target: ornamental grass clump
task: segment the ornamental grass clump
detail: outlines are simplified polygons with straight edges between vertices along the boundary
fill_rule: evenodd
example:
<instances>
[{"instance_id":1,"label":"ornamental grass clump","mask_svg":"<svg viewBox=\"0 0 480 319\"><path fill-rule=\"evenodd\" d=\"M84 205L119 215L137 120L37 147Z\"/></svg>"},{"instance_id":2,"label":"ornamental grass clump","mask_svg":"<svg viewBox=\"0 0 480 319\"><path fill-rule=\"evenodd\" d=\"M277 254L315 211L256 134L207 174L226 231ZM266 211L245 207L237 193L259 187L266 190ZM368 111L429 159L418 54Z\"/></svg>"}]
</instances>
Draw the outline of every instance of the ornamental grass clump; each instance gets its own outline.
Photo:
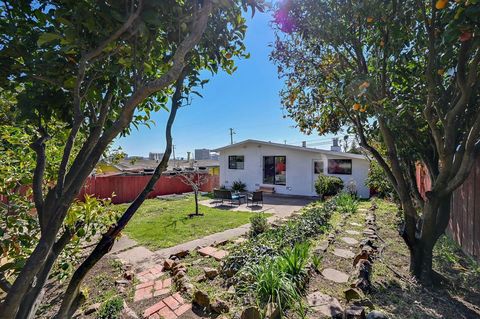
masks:
<instances>
[{"instance_id":1,"label":"ornamental grass clump","mask_svg":"<svg viewBox=\"0 0 480 319\"><path fill-rule=\"evenodd\" d=\"M308 242L298 244L291 248L286 250L279 256L272 258L265 258L258 264L250 264L244 267L239 274L242 279L236 287L241 295L253 295L257 304L260 309L265 309L269 303L274 303L279 309L282 315L286 309L294 309L303 315L302 298L305 291L308 278L307 266L310 246Z\"/></svg>"},{"instance_id":2,"label":"ornamental grass clump","mask_svg":"<svg viewBox=\"0 0 480 319\"><path fill-rule=\"evenodd\" d=\"M359 204L359 203L355 196L348 193L342 193L335 197L335 203L338 211L343 214L352 214L356 212L358 208Z\"/></svg>"}]
</instances>

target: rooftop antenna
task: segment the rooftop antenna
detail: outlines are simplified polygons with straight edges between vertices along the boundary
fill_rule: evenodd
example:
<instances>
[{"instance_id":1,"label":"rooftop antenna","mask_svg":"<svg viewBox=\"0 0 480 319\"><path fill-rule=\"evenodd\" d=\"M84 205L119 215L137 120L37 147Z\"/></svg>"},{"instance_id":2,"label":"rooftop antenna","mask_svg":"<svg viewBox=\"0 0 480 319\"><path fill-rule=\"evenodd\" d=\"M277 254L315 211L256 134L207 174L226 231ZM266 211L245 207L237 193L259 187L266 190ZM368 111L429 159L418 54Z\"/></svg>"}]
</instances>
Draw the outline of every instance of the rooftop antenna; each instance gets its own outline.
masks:
<instances>
[{"instance_id":1,"label":"rooftop antenna","mask_svg":"<svg viewBox=\"0 0 480 319\"><path fill-rule=\"evenodd\" d=\"M229 128L230 132L231 145L232 143L233 145L233 135L236 134L236 133L233 128Z\"/></svg>"}]
</instances>

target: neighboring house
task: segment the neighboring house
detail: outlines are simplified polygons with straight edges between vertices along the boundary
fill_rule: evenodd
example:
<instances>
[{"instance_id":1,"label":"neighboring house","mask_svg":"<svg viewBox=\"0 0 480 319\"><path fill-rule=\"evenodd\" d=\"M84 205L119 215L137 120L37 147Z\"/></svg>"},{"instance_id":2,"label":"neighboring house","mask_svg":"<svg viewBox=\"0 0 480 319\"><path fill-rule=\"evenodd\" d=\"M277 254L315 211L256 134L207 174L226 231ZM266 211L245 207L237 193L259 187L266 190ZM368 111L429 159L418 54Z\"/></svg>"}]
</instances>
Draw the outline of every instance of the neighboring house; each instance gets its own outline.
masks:
<instances>
[{"instance_id":1,"label":"neighboring house","mask_svg":"<svg viewBox=\"0 0 480 319\"><path fill-rule=\"evenodd\" d=\"M369 162L366 156L362 155L297 146L254 140L245 140L245 141L219 148L215 150L220 153L219 159L220 163L220 184L230 188L234 181L239 180L246 183L248 191L252 191L264 186L273 186L276 193L309 196L316 196L314 184L319 174L338 176L343 180L345 187L353 182L356 186L358 197L367 198L371 195L366 183L369 167Z\"/></svg>"},{"instance_id":2,"label":"neighboring house","mask_svg":"<svg viewBox=\"0 0 480 319\"><path fill-rule=\"evenodd\" d=\"M115 166L119 171L127 173L137 173L152 174L154 170L159 164L160 160L153 160L142 158L136 158L133 160L123 159L118 162ZM218 160L188 160L176 160L169 160L167 170L167 172L171 172L175 169L186 169L191 168L208 170L209 173L213 175L219 175L219 164Z\"/></svg>"}]
</instances>

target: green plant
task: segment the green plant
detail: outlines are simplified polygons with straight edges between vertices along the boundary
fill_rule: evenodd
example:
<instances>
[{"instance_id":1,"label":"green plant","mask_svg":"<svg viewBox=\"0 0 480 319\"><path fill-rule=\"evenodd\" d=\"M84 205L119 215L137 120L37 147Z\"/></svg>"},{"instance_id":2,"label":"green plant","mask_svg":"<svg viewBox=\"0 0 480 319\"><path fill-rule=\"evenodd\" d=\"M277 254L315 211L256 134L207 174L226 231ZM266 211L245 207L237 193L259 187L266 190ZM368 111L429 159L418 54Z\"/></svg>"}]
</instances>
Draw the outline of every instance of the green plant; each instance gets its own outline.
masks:
<instances>
[{"instance_id":1,"label":"green plant","mask_svg":"<svg viewBox=\"0 0 480 319\"><path fill-rule=\"evenodd\" d=\"M321 255L313 253L311 260L314 267L316 272L317 271L319 270L319 267L323 258Z\"/></svg>"},{"instance_id":2,"label":"green plant","mask_svg":"<svg viewBox=\"0 0 480 319\"><path fill-rule=\"evenodd\" d=\"M120 318L120 312L122 311L123 307L123 300L121 297L115 296L117 297L113 297L102 304L97 315L97 319L115 319Z\"/></svg>"},{"instance_id":3,"label":"green plant","mask_svg":"<svg viewBox=\"0 0 480 319\"><path fill-rule=\"evenodd\" d=\"M292 280L295 283L298 290L301 291L305 288L307 276L306 265L307 265L310 246L309 242L304 242L302 243L296 244L293 248L285 250L277 261L281 270L287 274Z\"/></svg>"},{"instance_id":4,"label":"green plant","mask_svg":"<svg viewBox=\"0 0 480 319\"><path fill-rule=\"evenodd\" d=\"M231 188L233 191L242 192L244 192L246 189L246 184L243 182L239 180L235 181L234 181Z\"/></svg>"},{"instance_id":5,"label":"green plant","mask_svg":"<svg viewBox=\"0 0 480 319\"><path fill-rule=\"evenodd\" d=\"M337 208L337 209L340 213L347 214L352 214L356 212L358 208L359 204L357 199L352 195L348 193L342 193L335 197L335 201Z\"/></svg>"},{"instance_id":6,"label":"green plant","mask_svg":"<svg viewBox=\"0 0 480 319\"><path fill-rule=\"evenodd\" d=\"M382 198L395 198L395 191L390 181L387 177L385 172L380 166L377 161L371 161L367 179L366 180L366 185L372 190L376 193L376 195Z\"/></svg>"},{"instance_id":7,"label":"green plant","mask_svg":"<svg viewBox=\"0 0 480 319\"><path fill-rule=\"evenodd\" d=\"M268 230L269 225L268 224L267 217L262 213L258 213L254 216L250 218L250 225L251 223L250 230L250 235L252 236L256 236L259 234L263 233L267 230Z\"/></svg>"},{"instance_id":8,"label":"green plant","mask_svg":"<svg viewBox=\"0 0 480 319\"><path fill-rule=\"evenodd\" d=\"M276 259L268 259L257 265L252 265L245 270L248 278L250 279L249 284L243 286L243 291L251 291L255 295L255 299L261 309L272 302L278 306L281 313L293 306L297 303L301 303L301 295L299 294L295 284L288 275L283 270Z\"/></svg>"},{"instance_id":9,"label":"green plant","mask_svg":"<svg viewBox=\"0 0 480 319\"><path fill-rule=\"evenodd\" d=\"M259 264L266 258L273 258L281 255L284 250L294 246L298 243L304 242L309 239L325 231L328 227L328 220L334 210L334 201L330 200L324 203L318 202L312 203L304 207L300 216L290 220L278 227L269 229L263 233L253 237L232 249L227 257L223 266L224 273L236 273L242 268L254 264Z\"/></svg>"},{"instance_id":10,"label":"green plant","mask_svg":"<svg viewBox=\"0 0 480 319\"><path fill-rule=\"evenodd\" d=\"M337 194L342 190L344 185L343 182L340 178L333 176L329 176L321 174L320 174L317 179L315 183L315 189L318 195L322 197L327 196L332 196Z\"/></svg>"}]
</instances>

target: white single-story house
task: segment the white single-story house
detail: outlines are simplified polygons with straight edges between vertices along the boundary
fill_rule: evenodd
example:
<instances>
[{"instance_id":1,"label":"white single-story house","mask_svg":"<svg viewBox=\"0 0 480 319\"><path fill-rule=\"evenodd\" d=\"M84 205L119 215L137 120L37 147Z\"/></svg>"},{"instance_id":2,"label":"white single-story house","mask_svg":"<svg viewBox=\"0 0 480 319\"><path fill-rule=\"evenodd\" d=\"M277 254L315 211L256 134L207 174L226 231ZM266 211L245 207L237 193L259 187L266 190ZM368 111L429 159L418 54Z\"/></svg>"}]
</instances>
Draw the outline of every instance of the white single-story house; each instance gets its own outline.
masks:
<instances>
[{"instance_id":1,"label":"white single-story house","mask_svg":"<svg viewBox=\"0 0 480 319\"><path fill-rule=\"evenodd\" d=\"M262 187L274 187L276 193L283 194L309 196L317 196L314 185L319 174L338 176L343 180L345 186L354 184L359 197L367 198L371 195L366 183L369 167L369 161L365 155L282 144L249 139L244 141L216 149L219 153L220 171L220 185L230 188L234 182L239 180L245 183L248 191L253 191Z\"/></svg>"}]
</instances>

